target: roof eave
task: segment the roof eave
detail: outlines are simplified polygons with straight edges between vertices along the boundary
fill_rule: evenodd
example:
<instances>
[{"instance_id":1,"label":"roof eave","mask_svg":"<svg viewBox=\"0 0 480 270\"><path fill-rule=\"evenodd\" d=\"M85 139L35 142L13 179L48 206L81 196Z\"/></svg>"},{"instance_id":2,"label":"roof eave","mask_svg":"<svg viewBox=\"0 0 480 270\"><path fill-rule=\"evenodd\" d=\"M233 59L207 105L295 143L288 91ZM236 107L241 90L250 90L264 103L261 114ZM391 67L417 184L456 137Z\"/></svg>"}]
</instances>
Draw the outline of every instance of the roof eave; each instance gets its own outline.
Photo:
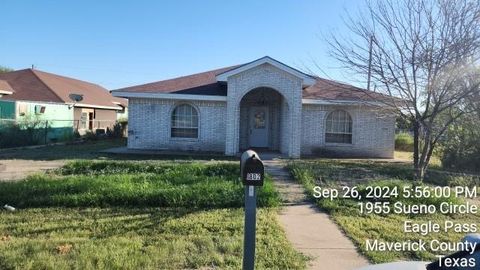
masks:
<instances>
[{"instance_id":1,"label":"roof eave","mask_svg":"<svg viewBox=\"0 0 480 270\"><path fill-rule=\"evenodd\" d=\"M14 93L11 91L4 90L0 90L0 95L10 95Z\"/></svg>"},{"instance_id":2,"label":"roof eave","mask_svg":"<svg viewBox=\"0 0 480 270\"><path fill-rule=\"evenodd\" d=\"M352 100L340 100L324 99L320 99L302 98L302 104L317 105L367 105L374 106L389 107L389 105L383 102L377 101Z\"/></svg>"},{"instance_id":3,"label":"roof eave","mask_svg":"<svg viewBox=\"0 0 480 270\"><path fill-rule=\"evenodd\" d=\"M154 93L138 92L116 91L111 91L112 95L116 97L129 98L143 98L162 99L191 100L214 101L225 101L226 103L227 98L226 96L210 95L202 95L184 94L162 93Z\"/></svg>"},{"instance_id":4,"label":"roof eave","mask_svg":"<svg viewBox=\"0 0 480 270\"><path fill-rule=\"evenodd\" d=\"M117 110L123 110L123 108L119 106L107 106L91 104L77 103L66 103L64 104L70 105L77 108L89 108L100 109Z\"/></svg>"}]
</instances>

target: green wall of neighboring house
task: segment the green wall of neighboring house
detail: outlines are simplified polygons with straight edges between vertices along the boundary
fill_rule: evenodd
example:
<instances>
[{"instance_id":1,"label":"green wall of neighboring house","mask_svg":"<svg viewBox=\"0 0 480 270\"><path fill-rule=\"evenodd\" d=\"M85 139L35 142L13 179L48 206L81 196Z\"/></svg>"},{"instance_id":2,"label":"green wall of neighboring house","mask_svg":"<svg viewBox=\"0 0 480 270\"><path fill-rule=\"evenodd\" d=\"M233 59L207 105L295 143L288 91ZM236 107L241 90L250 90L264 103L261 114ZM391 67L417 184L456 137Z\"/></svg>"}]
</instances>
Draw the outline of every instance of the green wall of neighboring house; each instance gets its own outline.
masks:
<instances>
[{"instance_id":1,"label":"green wall of neighboring house","mask_svg":"<svg viewBox=\"0 0 480 270\"><path fill-rule=\"evenodd\" d=\"M13 101L4 100L0 100L0 119L15 119L15 102Z\"/></svg>"},{"instance_id":2,"label":"green wall of neighboring house","mask_svg":"<svg viewBox=\"0 0 480 270\"><path fill-rule=\"evenodd\" d=\"M60 141L68 138L72 136L73 132L73 126L74 122L73 113L73 108L69 108L69 106L65 104L57 103L48 103L24 101L17 101L17 121L30 118L37 119L43 121L48 121L48 130L47 139L50 141ZM37 106L45 106L45 110L44 113L36 113L35 108ZM25 116L20 116L19 114L22 106L25 106L26 110Z\"/></svg>"},{"instance_id":3,"label":"green wall of neighboring house","mask_svg":"<svg viewBox=\"0 0 480 270\"><path fill-rule=\"evenodd\" d=\"M82 108L70 108L69 105L61 103L27 101L20 101L0 100L0 131L12 123L22 123L22 121L32 121L37 120L44 121L48 121L47 138L46 138L48 142L60 141L71 138L75 129L78 127L80 116L78 115L75 123L75 110L82 110ZM113 117L112 121L128 118L128 109L121 112L113 112L109 110L95 109L88 109L86 110L95 111L96 119L102 120L106 120L106 122L95 122L97 127L98 123L112 125L114 124L107 121L111 118L104 115L111 113ZM43 113L39 112L39 107L45 107ZM45 138L42 134L42 143Z\"/></svg>"},{"instance_id":4,"label":"green wall of neighboring house","mask_svg":"<svg viewBox=\"0 0 480 270\"><path fill-rule=\"evenodd\" d=\"M128 119L128 108L127 108L122 111L117 112L116 115L117 119L115 120L123 121L127 121Z\"/></svg>"},{"instance_id":5,"label":"green wall of neighboring house","mask_svg":"<svg viewBox=\"0 0 480 270\"><path fill-rule=\"evenodd\" d=\"M32 121L37 120L44 121L48 121L48 126L47 141L60 141L68 138L73 135L73 127L74 123L73 112L73 108L70 109L68 105L59 103L37 102L31 101L16 101L0 100L0 107L2 112L0 119L11 119L15 119L17 123L24 121ZM44 112L40 114L39 109L35 110L36 106L45 107ZM3 113L4 111L9 113ZM5 124L7 121L3 121Z\"/></svg>"}]
</instances>

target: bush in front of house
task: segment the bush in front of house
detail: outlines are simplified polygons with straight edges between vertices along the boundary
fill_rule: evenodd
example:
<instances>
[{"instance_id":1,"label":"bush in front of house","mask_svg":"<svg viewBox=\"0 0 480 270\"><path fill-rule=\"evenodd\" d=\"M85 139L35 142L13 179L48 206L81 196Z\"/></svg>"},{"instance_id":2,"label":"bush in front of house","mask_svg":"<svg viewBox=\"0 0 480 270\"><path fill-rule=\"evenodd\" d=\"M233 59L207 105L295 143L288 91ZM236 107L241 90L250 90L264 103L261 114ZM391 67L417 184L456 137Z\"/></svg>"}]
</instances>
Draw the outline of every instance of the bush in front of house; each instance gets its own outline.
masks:
<instances>
[{"instance_id":1,"label":"bush in front of house","mask_svg":"<svg viewBox=\"0 0 480 270\"><path fill-rule=\"evenodd\" d=\"M88 131L87 130L83 136L84 139L88 141L94 141L98 140L99 136L94 132L89 130Z\"/></svg>"},{"instance_id":2,"label":"bush in front of house","mask_svg":"<svg viewBox=\"0 0 480 270\"><path fill-rule=\"evenodd\" d=\"M413 151L413 145L414 143L413 136L408 133L399 133L395 135L395 148L396 150L405 151L409 151L409 152Z\"/></svg>"},{"instance_id":3,"label":"bush in front of house","mask_svg":"<svg viewBox=\"0 0 480 270\"><path fill-rule=\"evenodd\" d=\"M444 136L441 141L442 151L442 156L441 158L443 167L449 170L464 172L467 171L476 173L480 172L480 130L478 126L480 119L480 113L475 114L470 114L464 116L454 123L450 125L446 131Z\"/></svg>"},{"instance_id":4,"label":"bush in front of house","mask_svg":"<svg viewBox=\"0 0 480 270\"><path fill-rule=\"evenodd\" d=\"M124 137L125 130L126 126L124 123L120 122L116 122L112 128L107 128L106 133L109 138L120 138Z\"/></svg>"},{"instance_id":5,"label":"bush in front of house","mask_svg":"<svg viewBox=\"0 0 480 270\"><path fill-rule=\"evenodd\" d=\"M443 186L466 186L471 187L480 186L480 175L477 175L461 173L450 172L437 170L429 170L426 174L425 181L432 184Z\"/></svg>"},{"instance_id":6,"label":"bush in front of house","mask_svg":"<svg viewBox=\"0 0 480 270\"><path fill-rule=\"evenodd\" d=\"M73 207L106 207L117 206L138 207L142 206L165 207L214 208L243 207L244 188L239 179L239 167L237 163L226 163L210 164L192 163L124 162L104 161L100 162L88 161L79 161L68 164L53 174L30 176L25 181L13 182L0 182L0 205L11 204L21 208L26 207L48 207L52 206ZM268 178L265 184L258 192L258 205L266 207L279 205L279 196L273 186L272 180Z\"/></svg>"},{"instance_id":7,"label":"bush in front of house","mask_svg":"<svg viewBox=\"0 0 480 270\"><path fill-rule=\"evenodd\" d=\"M0 128L0 148L6 148L26 146L35 145L43 143L45 138L45 132L48 132L49 127L46 122L38 119L34 117L25 116L22 120L15 122L11 122L3 124Z\"/></svg>"}]
</instances>

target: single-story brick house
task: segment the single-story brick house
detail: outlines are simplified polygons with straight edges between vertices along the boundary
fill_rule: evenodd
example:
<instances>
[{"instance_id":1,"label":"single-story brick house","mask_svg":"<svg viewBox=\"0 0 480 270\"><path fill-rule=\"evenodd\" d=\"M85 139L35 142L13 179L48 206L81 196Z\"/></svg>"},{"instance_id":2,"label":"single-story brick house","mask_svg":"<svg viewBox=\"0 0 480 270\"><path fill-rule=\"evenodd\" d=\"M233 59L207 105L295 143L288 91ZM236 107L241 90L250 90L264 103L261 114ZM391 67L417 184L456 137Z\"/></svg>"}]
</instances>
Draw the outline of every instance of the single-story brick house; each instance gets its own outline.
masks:
<instances>
[{"instance_id":1,"label":"single-story brick house","mask_svg":"<svg viewBox=\"0 0 480 270\"><path fill-rule=\"evenodd\" d=\"M348 85L308 75L269 57L264 57L249 63L167 80L119 89L112 91L113 96L129 98L129 126L128 149L157 149L222 152L227 155L235 155L244 149L257 148L280 152L292 158L315 154L334 154L338 155L392 158L394 151L394 140L395 118L393 114L384 112L381 100L386 96Z\"/></svg>"}]
</instances>

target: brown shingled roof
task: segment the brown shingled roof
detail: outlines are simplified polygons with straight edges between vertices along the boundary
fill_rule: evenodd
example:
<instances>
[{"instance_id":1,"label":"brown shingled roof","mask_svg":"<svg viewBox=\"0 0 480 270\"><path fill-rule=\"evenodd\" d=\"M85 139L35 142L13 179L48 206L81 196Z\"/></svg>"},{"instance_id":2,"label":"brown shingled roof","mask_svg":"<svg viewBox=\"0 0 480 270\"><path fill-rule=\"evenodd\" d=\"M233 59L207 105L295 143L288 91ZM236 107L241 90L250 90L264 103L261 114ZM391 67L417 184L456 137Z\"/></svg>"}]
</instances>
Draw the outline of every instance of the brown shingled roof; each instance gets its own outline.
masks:
<instances>
[{"instance_id":1,"label":"brown shingled roof","mask_svg":"<svg viewBox=\"0 0 480 270\"><path fill-rule=\"evenodd\" d=\"M138 92L147 93L169 93L188 94L211 95L215 95L226 96L226 85L218 83L216 79L217 75L237 67L239 66L232 66L230 67L222 68L205 72L195 74L146 84L129 87L118 89L112 91Z\"/></svg>"},{"instance_id":2,"label":"brown shingled roof","mask_svg":"<svg viewBox=\"0 0 480 270\"><path fill-rule=\"evenodd\" d=\"M149 93L164 93L185 94L212 95L227 96L227 88L225 84L216 81L217 75L242 66L238 65L186 76L135 86L118 89L112 91ZM303 98L309 99L330 100L359 101L377 101L387 98L387 96L350 85L334 81L316 77L316 83L308 87L303 90Z\"/></svg>"},{"instance_id":3,"label":"brown shingled roof","mask_svg":"<svg viewBox=\"0 0 480 270\"><path fill-rule=\"evenodd\" d=\"M76 103L79 105L83 104L101 107L109 107L122 109L112 102L118 102L122 104L126 104L126 100L121 98L114 97L104 88L96 84L54 74L32 69L24 69L0 74L0 80L4 80L8 82L15 91L13 94L3 98L4 99L38 101L68 103L73 103L68 94L74 93L83 95L83 101Z\"/></svg>"},{"instance_id":4,"label":"brown shingled roof","mask_svg":"<svg viewBox=\"0 0 480 270\"><path fill-rule=\"evenodd\" d=\"M378 93L343 83L335 81L317 77L316 79L316 83L313 85L304 89L302 94L303 98L308 99L333 100L358 101L376 101L383 100L389 96Z\"/></svg>"},{"instance_id":5,"label":"brown shingled roof","mask_svg":"<svg viewBox=\"0 0 480 270\"><path fill-rule=\"evenodd\" d=\"M13 88L12 88L8 82L4 80L0 80L0 91L3 91L14 92Z\"/></svg>"}]
</instances>

